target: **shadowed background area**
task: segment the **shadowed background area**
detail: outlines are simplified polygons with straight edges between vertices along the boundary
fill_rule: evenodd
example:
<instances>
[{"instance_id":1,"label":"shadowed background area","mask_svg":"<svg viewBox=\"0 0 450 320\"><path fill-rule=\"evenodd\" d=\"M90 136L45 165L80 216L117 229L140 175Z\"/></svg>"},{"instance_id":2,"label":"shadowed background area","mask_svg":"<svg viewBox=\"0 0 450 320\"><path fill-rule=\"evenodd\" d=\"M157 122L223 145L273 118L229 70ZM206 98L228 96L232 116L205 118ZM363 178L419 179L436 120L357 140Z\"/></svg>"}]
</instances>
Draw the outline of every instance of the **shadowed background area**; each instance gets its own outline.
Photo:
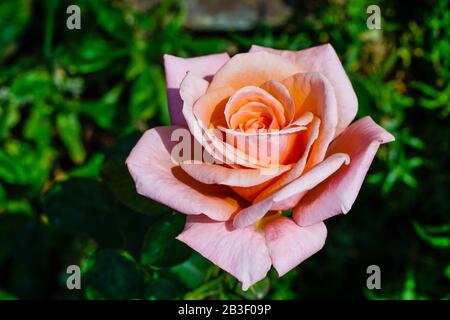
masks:
<instances>
[{"instance_id":1,"label":"shadowed background area","mask_svg":"<svg viewBox=\"0 0 450 320\"><path fill-rule=\"evenodd\" d=\"M367 299L450 299L450 160L450 5L449 0L419 0L412 4L361 0L304 1L283 0L207 1L118 0L114 1L2 0L0 4L0 299L30 298L91 299L312 299L322 298ZM148 128L169 123L162 57L164 53L187 57L222 52L233 54L246 51L254 44L282 49L297 50L330 42L337 52L351 80L359 100L358 118L369 115L395 136L396 141L380 148L359 196L350 213L327 221L328 237L325 248L280 279L274 272L244 293L236 280L175 239L184 226L184 216L138 195L124 163L126 157L142 133ZM366 8L374 3L381 8L382 30L368 30ZM74 3L81 8L81 30L68 30L66 8ZM68 265L80 265L82 290L67 290ZM368 265L378 265L381 269L381 290L367 290Z\"/></svg>"}]
</instances>

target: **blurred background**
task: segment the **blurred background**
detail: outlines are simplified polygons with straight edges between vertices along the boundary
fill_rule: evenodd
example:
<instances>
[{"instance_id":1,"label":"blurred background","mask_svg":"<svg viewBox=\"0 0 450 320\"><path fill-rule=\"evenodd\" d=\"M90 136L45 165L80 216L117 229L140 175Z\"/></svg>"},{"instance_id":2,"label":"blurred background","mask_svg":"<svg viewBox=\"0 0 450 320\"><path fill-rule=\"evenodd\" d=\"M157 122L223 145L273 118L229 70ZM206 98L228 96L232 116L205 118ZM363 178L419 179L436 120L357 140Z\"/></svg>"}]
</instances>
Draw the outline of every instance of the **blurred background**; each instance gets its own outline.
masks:
<instances>
[{"instance_id":1,"label":"blurred background","mask_svg":"<svg viewBox=\"0 0 450 320\"><path fill-rule=\"evenodd\" d=\"M450 1L419 0L412 3L387 1L344 0L318 1L247 0L243 1L85 0L0 0L0 299L318 299L322 298L367 299L450 299L450 293L450 16ZM350 77L359 100L358 118L368 114L394 135L397 141L381 147L355 205L347 216L338 216L328 221L328 238L324 249L280 279L274 272L245 293L236 280L173 238L183 229L184 216L137 195L124 163L125 158L143 131L154 126L169 124L162 59L164 53L187 57L227 51L230 55L247 51L252 44L295 50L329 42L333 45ZM82 290L67 290L67 266L76 264L82 268ZM382 30L368 30L366 8L374 3L381 8ZM371 290L366 287L367 267L373 263L381 268L381 290ZM81 30L68 30L66 8L74 3L81 8Z\"/></svg>"}]
</instances>

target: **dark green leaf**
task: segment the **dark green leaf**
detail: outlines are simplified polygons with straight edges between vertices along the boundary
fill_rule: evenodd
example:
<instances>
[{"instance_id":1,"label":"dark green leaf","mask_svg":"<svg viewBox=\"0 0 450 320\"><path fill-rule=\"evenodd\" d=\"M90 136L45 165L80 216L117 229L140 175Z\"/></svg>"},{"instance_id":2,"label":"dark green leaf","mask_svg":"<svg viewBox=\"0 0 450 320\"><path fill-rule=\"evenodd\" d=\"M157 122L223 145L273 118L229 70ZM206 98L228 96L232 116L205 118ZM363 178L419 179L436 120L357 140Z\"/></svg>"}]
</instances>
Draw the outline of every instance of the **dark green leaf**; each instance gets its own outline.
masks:
<instances>
[{"instance_id":1,"label":"dark green leaf","mask_svg":"<svg viewBox=\"0 0 450 320\"><path fill-rule=\"evenodd\" d=\"M14 45L14 43L24 30L31 16L32 2L31 0L17 0L15 1L2 1L0 4L0 30L2 30L0 33L0 62L13 48L9 47Z\"/></svg>"},{"instance_id":2,"label":"dark green leaf","mask_svg":"<svg viewBox=\"0 0 450 320\"><path fill-rule=\"evenodd\" d=\"M152 216L157 216L169 212L167 208L149 199L138 194L133 180L125 164L126 159L139 138L140 134L133 134L120 140L108 154L105 162L102 168L102 175L106 184L114 194L116 198L120 200L123 204L135 211Z\"/></svg>"},{"instance_id":3,"label":"dark green leaf","mask_svg":"<svg viewBox=\"0 0 450 320\"><path fill-rule=\"evenodd\" d=\"M86 235L92 237L100 243L100 245L110 247L116 247L123 242L116 225L116 219L113 205L114 200L106 189L100 185L100 183L94 180L78 178L74 178L64 182L56 184L47 195L44 202L44 211L48 217L50 224L56 228L75 235Z\"/></svg>"},{"instance_id":4,"label":"dark green leaf","mask_svg":"<svg viewBox=\"0 0 450 320\"><path fill-rule=\"evenodd\" d=\"M0 265L10 256L13 247L12 244L14 244L18 236L19 231L23 229L27 221L29 221L29 217L22 215L0 215Z\"/></svg>"},{"instance_id":5,"label":"dark green leaf","mask_svg":"<svg viewBox=\"0 0 450 320\"><path fill-rule=\"evenodd\" d=\"M145 289L145 298L148 300L168 300L175 299L179 298L180 294L175 284L168 280L163 278L160 278L151 280L146 284Z\"/></svg>"},{"instance_id":6,"label":"dark green leaf","mask_svg":"<svg viewBox=\"0 0 450 320\"><path fill-rule=\"evenodd\" d=\"M95 253L89 260L84 272L83 279L85 279L86 291L86 295L88 299L141 299L144 282L144 273L128 253L114 250L103 250Z\"/></svg>"},{"instance_id":7,"label":"dark green leaf","mask_svg":"<svg viewBox=\"0 0 450 320\"><path fill-rule=\"evenodd\" d=\"M181 264L175 266L170 269L173 273L177 275L185 286L190 289L195 289L199 287L206 277L208 269L212 266L212 263L197 253L193 253L190 258Z\"/></svg>"},{"instance_id":8,"label":"dark green leaf","mask_svg":"<svg viewBox=\"0 0 450 320\"><path fill-rule=\"evenodd\" d=\"M183 230L185 222L185 216L178 214L173 214L162 218L151 227L149 229L146 235L141 261L145 265L157 267L169 267L180 263L188 259L192 251L185 245L174 238Z\"/></svg>"}]
</instances>

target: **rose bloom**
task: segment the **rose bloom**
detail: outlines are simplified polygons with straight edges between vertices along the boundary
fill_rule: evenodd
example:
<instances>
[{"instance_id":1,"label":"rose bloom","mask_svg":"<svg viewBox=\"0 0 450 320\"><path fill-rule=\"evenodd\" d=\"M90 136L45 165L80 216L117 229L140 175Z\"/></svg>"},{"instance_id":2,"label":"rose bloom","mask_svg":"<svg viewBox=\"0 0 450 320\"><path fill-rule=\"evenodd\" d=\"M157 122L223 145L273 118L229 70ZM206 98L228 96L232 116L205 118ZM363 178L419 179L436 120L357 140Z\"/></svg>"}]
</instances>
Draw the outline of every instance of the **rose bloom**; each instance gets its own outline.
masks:
<instances>
[{"instance_id":1,"label":"rose bloom","mask_svg":"<svg viewBox=\"0 0 450 320\"><path fill-rule=\"evenodd\" d=\"M367 116L351 124L357 112L358 104L357 97L333 47L327 44L299 51L287 51L253 46L248 53L237 54L231 58L226 53L190 58L182 58L168 55L164 57L170 116L173 125L148 129L133 149L126 163L140 194L162 203L188 216L185 229L177 238L241 281L244 290L265 277L273 264L280 277L321 249L327 236L327 230L323 221L335 215L349 211L357 196L370 165L380 144L393 141L394 137ZM184 149L180 148L180 132L187 132L188 144L183 140ZM264 146L272 153L255 151L254 144ZM182 149L183 160L174 160ZM292 210L290 215L282 214L285 210Z\"/></svg>"}]
</instances>

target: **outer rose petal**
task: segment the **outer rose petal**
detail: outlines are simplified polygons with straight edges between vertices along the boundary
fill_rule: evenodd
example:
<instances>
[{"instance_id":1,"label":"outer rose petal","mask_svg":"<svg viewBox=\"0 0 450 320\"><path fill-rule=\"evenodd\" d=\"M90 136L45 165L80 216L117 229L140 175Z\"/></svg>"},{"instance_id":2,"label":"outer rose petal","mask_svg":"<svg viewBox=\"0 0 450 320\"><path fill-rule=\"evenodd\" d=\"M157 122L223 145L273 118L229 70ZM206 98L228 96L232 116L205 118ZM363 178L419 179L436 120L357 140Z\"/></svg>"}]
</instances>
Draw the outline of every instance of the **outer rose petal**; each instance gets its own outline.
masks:
<instances>
[{"instance_id":1,"label":"outer rose petal","mask_svg":"<svg viewBox=\"0 0 450 320\"><path fill-rule=\"evenodd\" d=\"M189 71L201 78L203 78L214 75L218 69L230 59L227 53L223 53L190 58L183 58L170 55L164 55L164 61L166 77L166 83L168 99L169 111L171 119L173 125L185 125L186 123L181 111L183 104L179 92L180 85L187 72Z\"/></svg>"},{"instance_id":2,"label":"outer rose petal","mask_svg":"<svg viewBox=\"0 0 450 320\"><path fill-rule=\"evenodd\" d=\"M196 76L189 72L188 72L182 82L180 88L180 92L183 102L183 114L190 131L195 138L205 149L209 155L219 163L223 163L224 162L232 165L236 162L243 164L245 163L240 155L232 152L235 150L232 146L225 147L225 144L222 140L215 137L213 132L205 131L208 127L204 125L202 119L198 119L194 113L194 103L200 99L213 99L217 93L215 92L205 95L209 83L205 80ZM219 90L220 94L231 93L227 88L222 88ZM211 114L205 116L211 117Z\"/></svg>"},{"instance_id":3,"label":"outer rose petal","mask_svg":"<svg viewBox=\"0 0 450 320\"><path fill-rule=\"evenodd\" d=\"M188 216L186 225L184 230L177 238L223 269L234 276L243 283L243 290L247 290L252 285L265 277L272 264L281 276L311 256L323 247L327 233L325 225L320 223L307 227L301 227L295 224L291 219L277 215L265 218L261 224L239 229L232 227L230 223L213 221L205 216Z\"/></svg>"},{"instance_id":4,"label":"outer rose petal","mask_svg":"<svg viewBox=\"0 0 450 320\"><path fill-rule=\"evenodd\" d=\"M257 222L260 219L270 210L285 210L293 206L285 206L285 203L292 203L292 197L300 197L305 192L315 187L339 169L344 163L348 164L350 160L347 154L340 153L332 155L306 173L282 188L269 197L258 202L238 212L234 218L233 223L234 227L242 228Z\"/></svg>"},{"instance_id":5,"label":"outer rose petal","mask_svg":"<svg viewBox=\"0 0 450 320\"><path fill-rule=\"evenodd\" d=\"M228 223L212 221L204 216L189 216L184 230L177 238L226 271L234 276L243 283L243 290L247 290L251 285L264 278L271 266L271 261L263 234L256 231L254 225L244 229L235 229Z\"/></svg>"},{"instance_id":6,"label":"outer rose petal","mask_svg":"<svg viewBox=\"0 0 450 320\"><path fill-rule=\"evenodd\" d=\"M235 164L241 164L250 167L258 167L256 159L247 159L245 154L232 146L223 142L222 139L216 136L218 129L212 130L208 130L214 111L211 107L216 105L222 100L230 96L233 91L228 87L224 87L209 93L205 93L208 86L207 81L188 72L182 82L180 88L180 92L183 102L183 113L190 131L198 142L205 148L209 155L219 163L226 163L232 166ZM197 111L197 113L194 113L194 106Z\"/></svg>"},{"instance_id":7,"label":"outer rose petal","mask_svg":"<svg viewBox=\"0 0 450 320\"><path fill-rule=\"evenodd\" d=\"M267 217L267 222L263 221L263 227L262 227L273 264L279 275L282 276L308 258L321 249L326 241L327 231L325 224L321 222L307 227L300 227L289 218L277 215L273 217Z\"/></svg>"},{"instance_id":8,"label":"outer rose petal","mask_svg":"<svg viewBox=\"0 0 450 320\"><path fill-rule=\"evenodd\" d=\"M351 159L351 164L347 167L343 168L326 181L307 193L294 210L294 219L300 226L307 226L329 218L340 213L347 213L351 208L358 194L371 163L378 149L380 144L390 142L396 140L393 136L378 125L369 117L364 117L354 123L343 132L333 143L326 154L332 154L338 152L343 152L348 153Z\"/></svg>"},{"instance_id":9,"label":"outer rose petal","mask_svg":"<svg viewBox=\"0 0 450 320\"><path fill-rule=\"evenodd\" d=\"M231 87L236 90L249 85L259 86L270 80L280 81L294 74L302 71L300 67L287 59L283 58L278 55L265 52L256 52L254 53L243 53L234 55L223 67L219 69L212 79L208 92L224 87Z\"/></svg>"},{"instance_id":10,"label":"outer rose petal","mask_svg":"<svg viewBox=\"0 0 450 320\"><path fill-rule=\"evenodd\" d=\"M179 142L171 142L171 133L179 127L173 127L159 127L146 131L131 152L126 162L129 170L135 182L138 193L168 206L180 212L195 215L204 214L215 220L224 221L228 220L233 213L240 209L239 203L225 187L214 185L214 186L202 184L191 177L171 160L171 150Z\"/></svg>"},{"instance_id":11,"label":"outer rose petal","mask_svg":"<svg viewBox=\"0 0 450 320\"><path fill-rule=\"evenodd\" d=\"M338 115L336 101L332 87L328 80L321 74L316 72L309 73L299 73L285 79L282 82L289 90L298 110L296 117L305 112L310 112L321 119L319 131L319 135L311 150L307 165L308 168L323 160L328 147L335 135L336 126L338 121Z\"/></svg>"},{"instance_id":12,"label":"outer rose petal","mask_svg":"<svg viewBox=\"0 0 450 320\"><path fill-rule=\"evenodd\" d=\"M321 72L330 82L334 89L338 107L338 122L336 130L336 136L340 134L351 122L355 117L358 107L358 103L357 98L350 81L333 47L329 44L318 46L298 51L292 51L272 49L254 45L251 47L250 52L257 52L264 51L278 54L290 60L298 65L303 72Z\"/></svg>"},{"instance_id":13,"label":"outer rose petal","mask_svg":"<svg viewBox=\"0 0 450 320\"><path fill-rule=\"evenodd\" d=\"M202 127L194 114L193 109L194 104L199 98L205 94L209 84L207 81L188 72L180 85L180 95L183 101L183 107L182 112L190 132L194 137L198 143L202 145L210 156L217 160L218 163L221 163L223 157L214 152L214 148L205 138Z\"/></svg>"}]
</instances>

